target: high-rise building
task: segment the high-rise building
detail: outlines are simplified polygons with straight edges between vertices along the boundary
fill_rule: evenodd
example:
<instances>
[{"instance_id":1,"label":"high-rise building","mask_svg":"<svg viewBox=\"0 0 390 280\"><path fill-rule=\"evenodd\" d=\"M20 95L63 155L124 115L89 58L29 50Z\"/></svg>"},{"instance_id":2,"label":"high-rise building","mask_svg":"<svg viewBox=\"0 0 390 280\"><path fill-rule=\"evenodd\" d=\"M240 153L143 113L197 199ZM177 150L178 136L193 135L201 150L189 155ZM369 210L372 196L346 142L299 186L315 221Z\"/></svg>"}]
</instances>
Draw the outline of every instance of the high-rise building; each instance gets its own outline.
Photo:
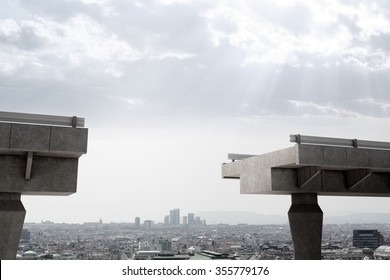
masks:
<instances>
[{"instance_id":1,"label":"high-rise building","mask_svg":"<svg viewBox=\"0 0 390 280\"><path fill-rule=\"evenodd\" d=\"M152 229L153 221L149 220L145 220L144 223L144 229L148 231L150 231Z\"/></svg>"},{"instance_id":2,"label":"high-rise building","mask_svg":"<svg viewBox=\"0 0 390 280\"><path fill-rule=\"evenodd\" d=\"M184 225L187 225L188 224L187 220L187 216L183 216L182 220Z\"/></svg>"},{"instance_id":3,"label":"high-rise building","mask_svg":"<svg viewBox=\"0 0 390 280\"><path fill-rule=\"evenodd\" d=\"M164 218L164 225L169 225L170 221L170 216L168 215L167 214Z\"/></svg>"},{"instance_id":4,"label":"high-rise building","mask_svg":"<svg viewBox=\"0 0 390 280\"><path fill-rule=\"evenodd\" d=\"M194 225L195 223L194 213L188 213L188 225Z\"/></svg>"},{"instance_id":5,"label":"high-rise building","mask_svg":"<svg viewBox=\"0 0 390 280\"><path fill-rule=\"evenodd\" d=\"M173 218L175 214L174 215L174 210L170 210L169 216L169 220L170 224L174 224Z\"/></svg>"},{"instance_id":6,"label":"high-rise building","mask_svg":"<svg viewBox=\"0 0 390 280\"><path fill-rule=\"evenodd\" d=\"M378 230L353 230L353 246L359 248L369 248L374 250L383 244L383 237Z\"/></svg>"},{"instance_id":7,"label":"high-rise building","mask_svg":"<svg viewBox=\"0 0 390 280\"><path fill-rule=\"evenodd\" d=\"M180 209L172 209L174 210L170 210L170 224L173 225L179 225L180 223Z\"/></svg>"},{"instance_id":8,"label":"high-rise building","mask_svg":"<svg viewBox=\"0 0 390 280\"><path fill-rule=\"evenodd\" d=\"M134 221L135 228L140 228L140 217L135 217L135 223Z\"/></svg>"}]
</instances>

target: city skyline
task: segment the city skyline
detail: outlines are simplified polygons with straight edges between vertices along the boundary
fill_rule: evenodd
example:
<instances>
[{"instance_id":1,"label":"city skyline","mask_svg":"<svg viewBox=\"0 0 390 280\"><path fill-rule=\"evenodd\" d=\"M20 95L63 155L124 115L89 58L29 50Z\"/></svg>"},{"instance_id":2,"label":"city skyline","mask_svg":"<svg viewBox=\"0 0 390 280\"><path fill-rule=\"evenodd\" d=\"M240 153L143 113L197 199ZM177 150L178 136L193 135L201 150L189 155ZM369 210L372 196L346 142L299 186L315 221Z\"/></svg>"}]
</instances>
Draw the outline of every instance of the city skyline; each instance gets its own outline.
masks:
<instances>
[{"instance_id":1,"label":"city skyline","mask_svg":"<svg viewBox=\"0 0 390 280\"><path fill-rule=\"evenodd\" d=\"M252 225L288 225L288 220L287 215L264 215L251 212L233 211L234 212L224 211L216 211L214 212L209 212L189 213L185 216L182 216L182 220L185 217L188 219L186 223L182 221L179 225L184 226L189 225L196 225L195 217L199 217L200 222L212 225L224 224L229 225L237 225L241 224ZM381 223L386 224L390 224L390 214L386 213L358 213L354 214L342 213L332 213L329 215L325 213L324 218L324 224L330 225L335 224L357 224L361 223L372 224L376 224ZM98 223L107 223L132 224L137 228L141 228L146 220L152 221L155 225L176 226L169 223L169 215L166 215L162 218L153 219L149 217L142 217L136 216L127 220L117 221L104 221L101 217L97 219L78 222L71 222L67 223L62 221L53 221L41 219L40 221L25 221L25 224L46 223L71 224ZM187 222L191 220L190 215L193 215L193 221Z\"/></svg>"},{"instance_id":2,"label":"city skyline","mask_svg":"<svg viewBox=\"0 0 390 280\"><path fill-rule=\"evenodd\" d=\"M216 225L182 226L158 225L151 227L138 228L132 224L101 223L67 224L42 223L40 224L27 224L23 232L18 253L18 259L150 259L162 260L167 259L185 260L197 258L197 254L211 254L215 256L230 256L230 259L289 259L293 258L294 247L288 225L230 225L222 224ZM390 224L351 224L347 223L336 225L325 225L321 246L321 252L323 259L342 260L373 259L388 259L390 255L389 248L389 230Z\"/></svg>"},{"instance_id":3,"label":"city skyline","mask_svg":"<svg viewBox=\"0 0 390 280\"><path fill-rule=\"evenodd\" d=\"M44 1L40 0L11 2L0 0L3 8L0 12L0 111L7 111L85 117L89 132L88 153L80 159L77 193L67 197L22 196L22 200L27 212L25 222L48 220L58 222L109 221L128 221L139 215L155 221L174 207L180 208L183 213L209 211L245 211L263 214L286 216L291 203L290 196L263 196L241 195L237 181L221 180L221 164L227 161L227 153L261 154L292 146L288 135L298 134L361 139L390 142L390 97L387 91L389 86L390 52L388 41L390 30L390 6L384 2L348 1L260 1L149 0L145 1L99 0ZM319 205L325 213L341 212L360 213L390 213L388 198L329 197L319 196Z\"/></svg>"}]
</instances>

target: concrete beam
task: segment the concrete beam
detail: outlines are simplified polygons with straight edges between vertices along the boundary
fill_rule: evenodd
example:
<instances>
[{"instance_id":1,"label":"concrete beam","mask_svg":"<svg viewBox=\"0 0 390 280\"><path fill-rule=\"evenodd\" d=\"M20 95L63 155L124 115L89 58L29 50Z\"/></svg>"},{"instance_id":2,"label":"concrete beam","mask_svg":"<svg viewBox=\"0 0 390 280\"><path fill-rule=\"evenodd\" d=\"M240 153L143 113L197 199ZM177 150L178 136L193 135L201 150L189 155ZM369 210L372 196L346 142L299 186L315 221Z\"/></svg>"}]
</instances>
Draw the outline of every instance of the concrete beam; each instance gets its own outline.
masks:
<instances>
[{"instance_id":1,"label":"concrete beam","mask_svg":"<svg viewBox=\"0 0 390 280\"><path fill-rule=\"evenodd\" d=\"M264 154L222 165L222 177L240 179L240 192L246 194L286 194L312 192L322 195L355 196L390 196L390 150L376 150L342 147L333 147L297 144L293 147Z\"/></svg>"},{"instance_id":2,"label":"concrete beam","mask_svg":"<svg viewBox=\"0 0 390 280\"><path fill-rule=\"evenodd\" d=\"M9 149L10 145L11 124L5 123L0 123L0 150L3 149Z\"/></svg>"},{"instance_id":3,"label":"concrete beam","mask_svg":"<svg viewBox=\"0 0 390 280\"><path fill-rule=\"evenodd\" d=\"M241 193L268 193L272 192L271 177L271 166L292 165L296 165L296 156L295 147L289 148L261 155L252 157L242 160L224 164L222 166L222 178L229 178L240 179L240 187Z\"/></svg>"},{"instance_id":4,"label":"concrete beam","mask_svg":"<svg viewBox=\"0 0 390 280\"><path fill-rule=\"evenodd\" d=\"M50 157L67 157L78 158L87 152L88 129L84 128L59 127L51 126L33 125L21 124L0 123L0 154L18 154L30 151L38 155Z\"/></svg>"},{"instance_id":5,"label":"concrete beam","mask_svg":"<svg viewBox=\"0 0 390 280\"><path fill-rule=\"evenodd\" d=\"M9 150L22 151L40 151L49 152L50 148L50 127L46 126L40 126L17 124L12 124L11 127L10 141Z\"/></svg>"},{"instance_id":6,"label":"concrete beam","mask_svg":"<svg viewBox=\"0 0 390 280\"><path fill-rule=\"evenodd\" d=\"M27 195L68 195L76 192L77 186L78 160L77 158L54 158L34 156L32 165L30 178L26 180L25 176L27 161L27 155L21 156L0 155L0 192L15 192Z\"/></svg>"},{"instance_id":7,"label":"concrete beam","mask_svg":"<svg viewBox=\"0 0 390 280\"><path fill-rule=\"evenodd\" d=\"M0 192L15 192L23 194L50 195L68 195L76 192L77 184L78 158L87 152L88 129L68 127L36 125L9 123L0 123Z\"/></svg>"}]
</instances>

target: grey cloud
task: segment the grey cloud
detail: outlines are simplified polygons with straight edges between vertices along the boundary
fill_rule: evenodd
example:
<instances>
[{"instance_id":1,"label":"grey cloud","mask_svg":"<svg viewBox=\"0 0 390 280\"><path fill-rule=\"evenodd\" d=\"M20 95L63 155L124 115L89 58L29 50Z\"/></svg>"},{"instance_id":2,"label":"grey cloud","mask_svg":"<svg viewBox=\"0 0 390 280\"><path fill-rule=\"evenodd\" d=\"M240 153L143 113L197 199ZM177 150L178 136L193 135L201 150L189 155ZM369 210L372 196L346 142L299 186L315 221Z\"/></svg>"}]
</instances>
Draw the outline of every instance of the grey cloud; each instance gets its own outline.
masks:
<instances>
[{"instance_id":1,"label":"grey cloud","mask_svg":"<svg viewBox=\"0 0 390 280\"><path fill-rule=\"evenodd\" d=\"M358 17L354 16L353 17L341 14L339 14L338 17L338 23L345 26L350 32L356 36L360 35L361 29L356 23Z\"/></svg>"},{"instance_id":2,"label":"grey cloud","mask_svg":"<svg viewBox=\"0 0 390 280\"><path fill-rule=\"evenodd\" d=\"M15 46L21 49L26 50L31 50L36 49L40 47L44 44L44 40L35 34L35 31L30 27L22 27L19 33L15 36L10 36L0 35L0 43L3 43L9 45Z\"/></svg>"},{"instance_id":3,"label":"grey cloud","mask_svg":"<svg viewBox=\"0 0 390 280\"><path fill-rule=\"evenodd\" d=\"M20 0L20 7L28 11L36 16L46 16L60 20L65 20L73 16L78 13L82 13L87 11L87 7L79 1L55 0L57 1L33 0Z\"/></svg>"},{"instance_id":4,"label":"grey cloud","mask_svg":"<svg viewBox=\"0 0 390 280\"><path fill-rule=\"evenodd\" d=\"M390 53L390 33L386 34L382 34L376 35L371 37L370 43L373 50L375 50L380 49Z\"/></svg>"},{"instance_id":5,"label":"grey cloud","mask_svg":"<svg viewBox=\"0 0 390 280\"><path fill-rule=\"evenodd\" d=\"M383 110L378 103L360 101L373 99L384 104L390 103L388 71L372 72L339 61L335 58L324 57L314 54L299 54L302 64L299 68L269 63L257 63L243 67L239 66L246 54L243 50L226 43L212 47L207 28L207 21L199 15L209 7L200 4L163 6L148 0L142 9L126 1L114 2L117 14L111 18L102 17L98 22L107 34L114 34L118 40L125 41L138 50L151 49L159 55L174 51L191 53L195 55L183 60L173 58L157 59L146 56L139 60L127 61L114 57L102 62L84 56L79 66L61 67L68 62L51 52L40 57L60 72L60 79L52 73L32 76L36 69L30 65L26 65L13 76L0 79L0 93L3 108L23 110L56 111L84 113L98 120L143 118L158 117L252 116L260 115L299 116L306 114L326 116L339 112L341 116L354 116L354 111L358 114L377 117L390 117L389 109ZM267 11L268 19L297 33L306 32L305 26L310 17L304 7L300 5L277 12L274 6ZM45 47L32 30L26 28L21 33L19 47L28 50ZM64 13L68 16L81 12L90 13L84 8L72 3ZM235 32L234 24L221 21L219 28L226 32ZM59 8L52 3L36 9L61 13ZM142 100L144 106L128 106L125 100ZM110 66L122 74L115 78L106 73ZM287 24L294 19L295 12L301 19L296 26ZM384 34L376 39L384 44ZM267 6L257 5L259 11ZM283 20L279 17L283 15L288 15ZM305 66L306 62L313 65Z\"/></svg>"},{"instance_id":6,"label":"grey cloud","mask_svg":"<svg viewBox=\"0 0 390 280\"><path fill-rule=\"evenodd\" d=\"M103 20L111 15L107 12L112 8L111 4L126 2L121 0L117 1L109 1L105 4L101 5L94 3L84 3L80 0L58 0L54 1L36 0L20 0L20 8L24 9L34 16L47 17L60 21L65 21L74 16L78 14L87 14L91 17L97 20Z\"/></svg>"},{"instance_id":7,"label":"grey cloud","mask_svg":"<svg viewBox=\"0 0 390 280\"><path fill-rule=\"evenodd\" d=\"M23 28L20 34L20 41L19 46L24 49L33 49L41 47L44 43L42 39L35 34L34 30L31 30L33 29L26 27L28 28Z\"/></svg>"},{"instance_id":8,"label":"grey cloud","mask_svg":"<svg viewBox=\"0 0 390 280\"><path fill-rule=\"evenodd\" d=\"M212 47L208 37L206 25L205 21L198 15L209 6L208 5L197 3L193 3L190 5L161 5L154 1L142 1L143 7L138 7L130 1L113 1L107 2L106 7L93 4L85 5L78 1L45 1L39 0L27 1L22 1L22 8L29 11L38 16L51 18L60 22L64 22L77 15L83 14L99 23L105 30L117 36L117 37L140 51L144 51L158 53L177 51L191 53L206 52ZM112 8L114 13L110 16L104 16L103 12L105 8Z\"/></svg>"},{"instance_id":9,"label":"grey cloud","mask_svg":"<svg viewBox=\"0 0 390 280\"><path fill-rule=\"evenodd\" d=\"M161 50L177 49L186 52L201 52L209 49L212 45L207 41L208 37L206 29L206 23L198 14L206 8L198 4L186 5L162 5L149 1L144 3L144 7L140 8L128 3L120 3L114 20L108 19L104 19L107 27L129 43L140 49L147 48Z\"/></svg>"},{"instance_id":10,"label":"grey cloud","mask_svg":"<svg viewBox=\"0 0 390 280\"><path fill-rule=\"evenodd\" d=\"M299 68L285 67L277 72L273 66L239 68L233 67L222 58L221 62L204 69L186 68L187 62L158 62L151 63L147 66L143 65L138 75L134 75L128 82L128 86L133 94L142 92L148 101L148 106L154 106L152 110L163 115L169 115L174 112L194 115L235 116L246 115L292 115L297 116L306 114L321 115L332 115L332 107L339 111L342 116L355 116L359 114L377 117L390 117L390 111L376 111L374 105L367 106L357 100L371 98L385 102L390 102L390 98L385 89L388 88L386 76L383 72L383 78L375 78L376 74L361 73L357 72L353 73L347 68L340 67L336 73L334 68L326 69ZM319 105L316 107L294 106L289 100L295 100ZM170 85L166 90L160 90L168 80ZM149 77L142 77L141 73L149 73ZM145 81L149 81L148 86L143 86Z\"/></svg>"},{"instance_id":11,"label":"grey cloud","mask_svg":"<svg viewBox=\"0 0 390 280\"><path fill-rule=\"evenodd\" d=\"M30 107L45 112L49 110L86 115L95 120L118 123L131 121L135 118L172 117L184 118L191 117L292 116L314 115L313 116L353 117L357 115L377 117L390 117L390 110L381 108L378 103L364 101L372 98L375 102L390 103L390 99L385 89L389 86L385 74L380 78L368 78L347 72L342 76L335 74L333 69L311 70L307 73L300 68L287 67L283 70L277 71L271 66L242 68L230 66L224 61L203 69L193 67L193 61L165 60L161 61L139 62L129 65L124 65L124 76L117 79L107 79L103 73L90 73L88 80L84 78L89 73L83 73L84 69L75 69L69 73L65 81L45 81L44 87L41 81L17 79L2 79L0 92L3 108L31 111ZM145 100L144 106L128 106L124 98ZM302 105L298 106L290 101L296 101Z\"/></svg>"}]
</instances>

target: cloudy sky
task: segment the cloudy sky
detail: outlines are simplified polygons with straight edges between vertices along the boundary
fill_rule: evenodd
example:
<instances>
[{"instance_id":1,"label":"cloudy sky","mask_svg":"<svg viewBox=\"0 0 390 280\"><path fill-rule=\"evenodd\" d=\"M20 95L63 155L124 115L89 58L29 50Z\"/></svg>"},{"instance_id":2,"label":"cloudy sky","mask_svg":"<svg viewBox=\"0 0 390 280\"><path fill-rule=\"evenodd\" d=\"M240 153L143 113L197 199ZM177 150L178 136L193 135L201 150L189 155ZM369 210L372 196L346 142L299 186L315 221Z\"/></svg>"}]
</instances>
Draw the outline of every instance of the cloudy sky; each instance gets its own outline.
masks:
<instances>
[{"instance_id":1,"label":"cloudy sky","mask_svg":"<svg viewBox=\"0 0 390 280\"><path fill-rule=\"evenodd\" d=\"M290 197L283 196L239 195L239 181L221 179L221 163L227 161L227 152L259 154L290 146L289 134L301 134L390 141L390 4L385 1L343 0L240 1L218 0L55 0L0 0L0 110L85 117L89 133L89 153L80 159L78 192L68 197L22 197L27 213L26 221L50 220L60 222L109 221L133 221L135 216L160 222L170 209L180 208L183 213L216 210L236 210L285 215L290 205ZM335 212L390 212L389 200L384 198L344 198L320 197L320 204L326 215Z\"/></svg>"}]
</instances>

